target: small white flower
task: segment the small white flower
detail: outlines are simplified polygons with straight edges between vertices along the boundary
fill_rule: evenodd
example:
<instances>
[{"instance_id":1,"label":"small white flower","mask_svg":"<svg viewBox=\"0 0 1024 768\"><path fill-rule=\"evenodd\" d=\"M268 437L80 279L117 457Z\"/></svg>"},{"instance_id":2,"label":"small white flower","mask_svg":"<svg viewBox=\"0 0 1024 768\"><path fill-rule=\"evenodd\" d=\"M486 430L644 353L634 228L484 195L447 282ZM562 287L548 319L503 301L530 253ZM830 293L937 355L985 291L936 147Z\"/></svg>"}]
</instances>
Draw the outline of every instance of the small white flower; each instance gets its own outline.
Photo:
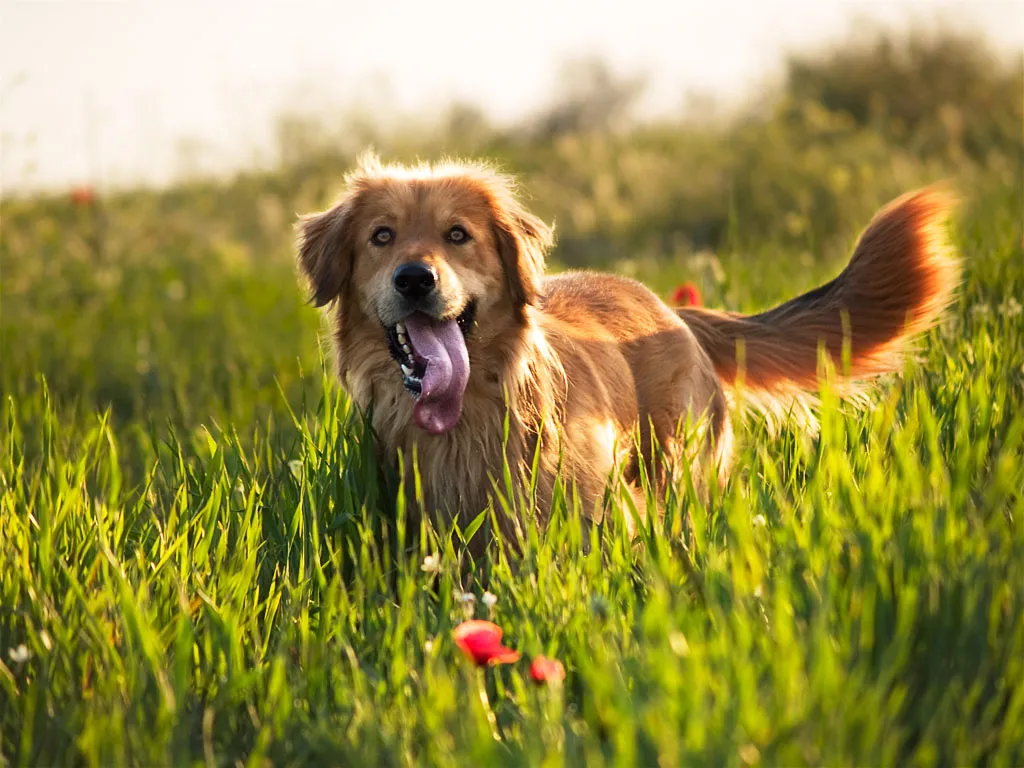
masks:
<instances>
[{"instance_id":1,"label":"small white flower","mask_svg":"<svg viewBox=\"0 0 1024 768\"><path fill-rule=\"evenodd\" d=\"M1011 297L998 307L1000 314L1010 317L1015 317L1021 313L1023 307L1015 298Z\"/></svg>"},{"instance_id":2,"label":"small white flower","mask_svg":"<svg viewBox=\"0 0 1024 768\"><path fill-rule=\"evenodd\" d=\"M422 571L430 573L437 573L440 569L440 562L438 554L431 554L425 556L421 566Z\"/></svg>"},{"instance_id":3,"label":"small white flower","mask_svg":"<svg viewBox=\"0 0 1024 768\"><path fill-rule=\"evenodd\" d=\"M690 653L690 647L684 634L679 631L673 631L669 636L669 644L672 651L679 657L687 657Z\"/></svg>"},{"instance_id":4,"label":"small white flower","mask_svg":"<svg viewBox=\"0 0 1024 768\"><path fill-rule=\"evenodd\" d=\"M423 647L425 654L431 654L433 650L434 644L432 640L428 640L424 643Z\"/></svg>"},{"instance_id":5,"label":"small white flower","mask_svg":"<svg viewBox=\"0 0 1024 768\"><path fill-rule=\"evenodd\" d=\"M490 610L496 605L497 601L497 596L487 590L482 597L482 602L487 609Z\"/></svg>"},{"instance_id":6,"label":"small white flower","mask_svg":"<svg viewBox=\"0 0 1024 768\"><path fill-rule=\"evenodd\" d=\"M303 464L301 460L295 459L288 462L288 466L290 471L297 480L301 478Z\"/></svg>"},{"instance_id":7,"label":"small white flower","mask_svg":"<svg viewBox=\"0 0 1024 768\"><path fill-rule=\"evenodd\" d=\"M974 315L988 315L991 311L991 307L986 303L981 303L973 306L972 305L971 312Z\"/></svg>"},{"instance_id":8,"label":"small white flower","mask_svg":"<svg viewBox=\"0 0 1024 768\"><path fill-rule=\"evenodd\" d=\"M454 595L456 602L461 604L464 616L468 619L472 617L475 611L476 598L474 594L456 589Z\"/></svg>"},{"instance_id":9,"label":"small white flower","mask_svg":"<svg viewBox=\"0 0 1024 768\"><path fill-rule=\"evenodd\" d=\"M31 656L31 654L25 644L19 644L17 647L8 649L8 655L13 662L20 665L26 663Z\"/></svg>"},{"instance_id":10,"label":"small white flower","mask_svg":"<svg viewBox=\"0 0 1024 768\"><path fill-rule=\"evenodd\" d=\"M758 514L752 519L752 523L754 527L762 527L766 526L766 519L764 515Z\"/></svg>"},{"instance_id":11,"label":"small white flower","mask_svg":"<svg viewBox=\"0 0 1024 768\"><path fill-rule=\"evenodd\" d=\"M742 761L747 765L755 765L760 761L761 755L755 744L749 743L739 748L739 755Z\"/></svg>"}]
</instances>

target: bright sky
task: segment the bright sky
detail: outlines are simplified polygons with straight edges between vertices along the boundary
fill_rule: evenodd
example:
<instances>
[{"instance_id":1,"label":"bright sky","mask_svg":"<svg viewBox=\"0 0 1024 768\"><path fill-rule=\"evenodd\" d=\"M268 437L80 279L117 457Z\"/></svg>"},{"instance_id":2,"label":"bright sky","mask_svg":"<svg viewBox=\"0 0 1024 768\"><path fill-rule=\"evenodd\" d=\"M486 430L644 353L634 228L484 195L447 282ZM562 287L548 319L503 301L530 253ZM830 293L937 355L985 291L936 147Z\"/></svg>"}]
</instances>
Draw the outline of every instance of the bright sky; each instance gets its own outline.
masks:
<instances>
[{"instance_id":1,"label":"bright sky","mask_svg":"<svg viewBox=\"0 0 1024 768\"><path fill-rule=\"evenodd\" d=\"M498 119L514 119L545 102L551 94L559 63L570 57L600 53L617 72L646 72L652 81L647 106L670 112L682 106L687 91L710 91L724 98L740 94L778 73L782 50L823 44L841 36L857 18L893 23L941 18L985 30L999 47L1015 51L1024 47L1024 2L1020 0L977 0L955 3L932 0L700 0L378 0L374 2L277 0L0 0L0 179L7 190L90 181L98 185L167 181L178 167L177 140L188 136L207 146L203 162L208 170L230 169L251 162L255 152L269 150L273 115L286 106L329 115L354 102L386 115L441 109L455 97L478 105Z\"/></svg>"}]
</instances>

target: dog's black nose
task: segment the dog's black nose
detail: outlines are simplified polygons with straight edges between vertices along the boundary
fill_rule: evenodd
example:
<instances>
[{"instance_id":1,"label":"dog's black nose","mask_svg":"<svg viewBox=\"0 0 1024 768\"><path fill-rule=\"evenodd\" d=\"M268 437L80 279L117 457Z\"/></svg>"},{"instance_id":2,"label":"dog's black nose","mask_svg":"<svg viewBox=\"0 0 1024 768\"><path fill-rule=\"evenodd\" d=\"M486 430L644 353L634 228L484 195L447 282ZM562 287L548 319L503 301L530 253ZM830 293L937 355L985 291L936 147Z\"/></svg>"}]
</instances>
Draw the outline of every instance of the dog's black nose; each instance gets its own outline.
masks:
<instances>
[{"instance_id":1,"label":"dog's black nose","mask_svg":"<svg viewBox=\"0 0 1024 768\"><path fill-rule=\"evenodd\" d=\"M425 297L435 289L436 281L436 273L433 268L421 262L411 262L399 266L393 274L393 284L397 292L409 299L417 299Z\"/></svg>"}]
</instances>

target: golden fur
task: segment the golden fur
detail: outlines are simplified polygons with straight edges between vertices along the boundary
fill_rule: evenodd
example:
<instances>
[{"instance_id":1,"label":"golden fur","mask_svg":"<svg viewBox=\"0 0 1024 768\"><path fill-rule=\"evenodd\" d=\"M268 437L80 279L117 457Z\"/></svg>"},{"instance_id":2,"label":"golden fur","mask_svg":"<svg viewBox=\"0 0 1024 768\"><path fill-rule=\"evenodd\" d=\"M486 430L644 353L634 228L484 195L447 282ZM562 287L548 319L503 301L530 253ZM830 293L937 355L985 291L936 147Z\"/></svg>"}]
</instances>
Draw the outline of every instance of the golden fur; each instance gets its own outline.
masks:
<instances>
[{"instance_id":1,"label":"golden fur","mask_svg":"<svg viewBox=\"0 0 1024 768\"><path fill-rule=\"evenodd\" d=\"M945 192L931 187L898 199L882 210L865 231L847 268L832 282L761 314L748 316L696 308L671 309L642 284L619 276L582 272L544 276L544 260L552 244L552 230L518 203L511 180L482 165L456 163L410 167L384 165L370 155L348 176L342 198L329 210L303 217L299 227L299 264L318 306L332 305L333 341L341 383L358 405L370 412L381 459L393 462L416 453L425 504L432 514L468 521L504 491L503 464L507 460L517 494L534 489L539 513L547 513L559 474L576 493L586 516L597 520L603 513L610 476L620 469L635 497L643 469L662 492L687 462L697 460L724 476L730 464L731 436L727 392L739 383L762 404L785 402L818 385L820 345L839 364L845 337L849 348L847 383L898 369L908 339L931 326L950 299L959 274L943 230L952 202ZM456 316L474 302L476 323L464 340L471 368L458 424L444 434L427 434L413 420L414 399L406 390L385 338L386 329L403 319L403 308L391 281L395 268L412 260L428 264L438 276L429 311L440 320ZM396 233L386 248L371 244L371 235L383 221ZM445 239L453 223L465 228L471 239L457 245ZM690 457L685 445L696 433L700 454ZM504 520L504 533L511 534L515 519Z\"/></svg>"}]
</instances>

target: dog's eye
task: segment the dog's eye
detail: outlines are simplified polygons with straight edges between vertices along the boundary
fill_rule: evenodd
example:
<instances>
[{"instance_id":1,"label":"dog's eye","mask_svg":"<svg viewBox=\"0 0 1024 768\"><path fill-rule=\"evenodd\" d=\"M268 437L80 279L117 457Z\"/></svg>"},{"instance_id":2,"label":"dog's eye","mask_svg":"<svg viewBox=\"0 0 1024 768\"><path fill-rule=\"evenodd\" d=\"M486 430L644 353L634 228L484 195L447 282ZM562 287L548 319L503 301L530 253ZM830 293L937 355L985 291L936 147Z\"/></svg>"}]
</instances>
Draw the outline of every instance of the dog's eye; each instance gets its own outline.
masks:
<instances>
[{"instance_id":1,"label":"dog's eye","mask_svg":"<svg viewBox=\"0 0 1024 768\"><path fill-rule=\"evenodd\" d=\"M372 244L379 246L385 246L391 243L395 236L394 230L389 227L382 226L375 229L372 234L370 239Z\"/></svg>"},{"instance_id":2,"label":"dog's eye","mask_svg":"<svg viewBox=\"0 0 1024 768\"><path fill-rule=\"evenodd\" d=\"M460 225L454 225L449 230L446 236L448 241L454 244L461 244L467 242L471 239L470 236L464 227Z\"/></svg>"}]
</instances>

